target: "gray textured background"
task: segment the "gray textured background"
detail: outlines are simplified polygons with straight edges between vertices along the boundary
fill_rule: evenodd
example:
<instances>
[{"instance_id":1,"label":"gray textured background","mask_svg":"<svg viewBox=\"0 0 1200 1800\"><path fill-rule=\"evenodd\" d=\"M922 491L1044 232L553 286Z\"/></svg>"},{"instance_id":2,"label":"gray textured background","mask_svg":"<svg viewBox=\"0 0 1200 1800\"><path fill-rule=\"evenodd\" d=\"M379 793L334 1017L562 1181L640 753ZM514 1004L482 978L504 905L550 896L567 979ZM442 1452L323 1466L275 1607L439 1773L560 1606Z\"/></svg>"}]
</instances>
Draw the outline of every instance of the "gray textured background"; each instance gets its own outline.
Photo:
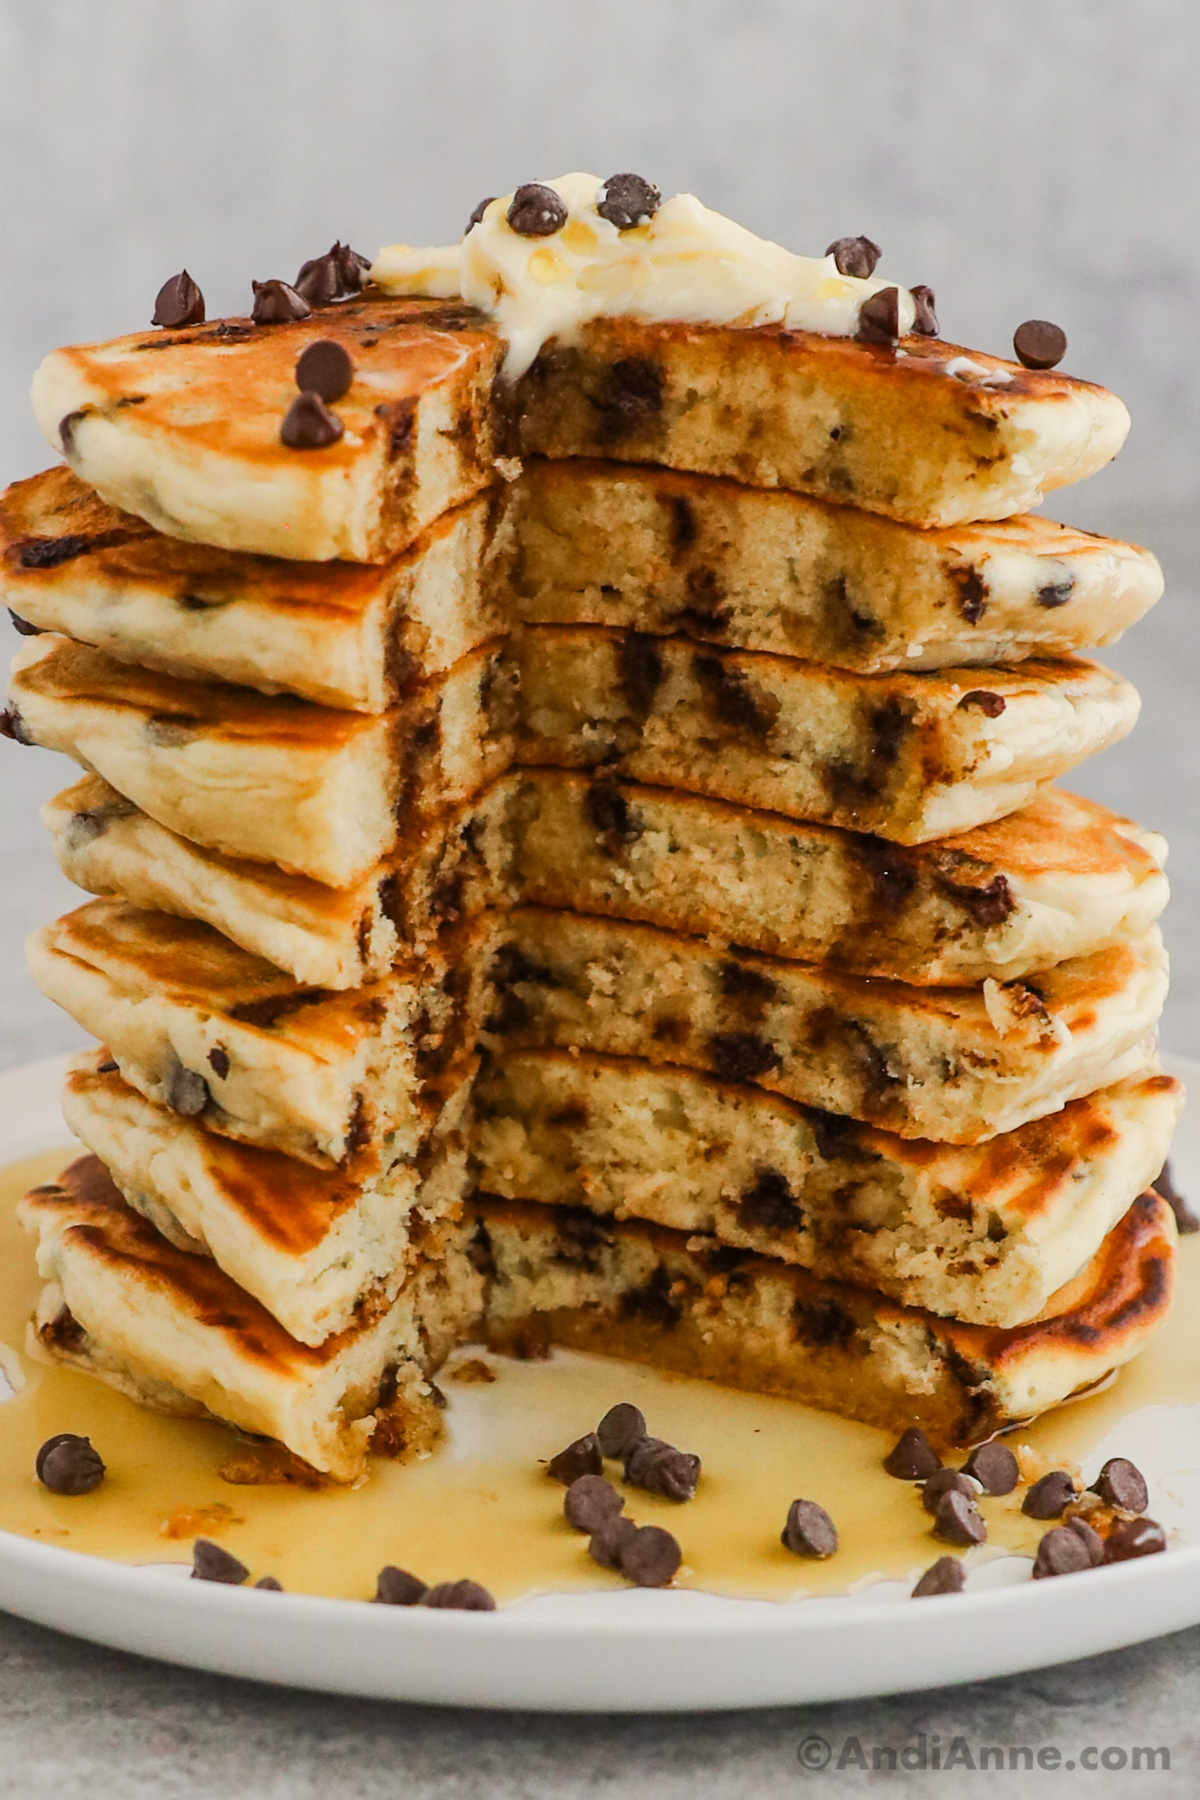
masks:
<instances>
[{"instance_id":1,"label":"gray textured background","mask_svg":"<svg viewBox=\"0 0 1200 1800\"><path fill-rule=\"evenodd\" d=\"M186 262L216 311L245 309L251 277L286 276L338 234L370 254L384 241L449 239L480 196L575 167L643 170L669 192L682 187L796 249L819 252L832 236L867 231L885 246L885 272L934 285L946 334L1001 353L1025 316L1057 318L1070 334L1069 370L1114 386L1131 404L1135 430L1118 464L1052 509L1084 526L1149 541L1167 565L1169 598L1111 658L1142 686L1146 708L1136 737L1076 778L1077 786L1166 829L1173 838L1175 987L1165 1034L1172 1047L1200 1053L1200 799L1197 509L1199 466L1200 146L1194 91L1200 59L1200 7L1178 0L505 0L0 0L0 418L0 481L32 471L49 459L28 418L26 387L36 360L55 343L134 329L147 322L160 280ZM1144 1788L1161 1795L1197 1791L1193 1696L1200 1632L1074 1669L940 1697L722 1721L601 1725L493 1720L290 1698L141 1666L9 1622L0 1627L0 1792L44 1794L720 1793L859 1792L855 1777L803 1778L793 1748L806 1729L862 1729L893 1743L924 1724L995 1741L1171 1742L1176 1768ZM74 1042L73 1029L32 992L19 946L31 926L71 903L37 825L36 804L70 774L54 757L1 744L0 1063L45 1054ZM1128 1775L1073 1777L1078 1793L1131 1794ZM889 1776L893 1792L941 1792L944 1779Z\"/></svg>"}]
</instances>

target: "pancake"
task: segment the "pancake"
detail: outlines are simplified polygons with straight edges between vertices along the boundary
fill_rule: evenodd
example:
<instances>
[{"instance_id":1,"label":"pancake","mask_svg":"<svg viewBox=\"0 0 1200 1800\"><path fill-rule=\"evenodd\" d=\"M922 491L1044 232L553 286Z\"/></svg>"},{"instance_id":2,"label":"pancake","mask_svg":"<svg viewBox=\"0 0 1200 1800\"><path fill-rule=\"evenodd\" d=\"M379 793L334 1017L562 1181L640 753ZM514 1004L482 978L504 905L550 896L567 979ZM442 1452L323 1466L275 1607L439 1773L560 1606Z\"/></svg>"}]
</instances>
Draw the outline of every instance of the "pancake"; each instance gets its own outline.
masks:
<instances>
[{"instance_id":1,"label":"pancake","mask_svg":"<svg viewBox=\"0 0 1200 1800\"><path fill-rule=\"evenodd\" d=\"M243 684L268 693L287 692L333 707L384 712L414 680L440 674L502 629L503 615L484 575L495 553L495 489L438 518L407 551L382 566L311 564L228 552L185 543L156 532L135 516L109 506L64 466L12 485L0 499L0 598L25 625L66 635L116 656L166 673Z\"/></svg>"},{"instance_id":2,"label":"pancake","mask_svg":"<svg viewBox=\"0 0 1200 1800\"><path fill-rule=\"evenodd\" d=\"M1070 1103L1061 1111L972 1149L906 1139L805 1108L759 1089L648 1062L555 1051L512 1053L484 1067L474 1089L474 1160L481 1189L505 1198L587 1209L603 1218L638 1219L806 1267L819 1276L873 1288L904 1304L970 1322L1010 1326L1035 1318L1094 1255L1102 1240L1163 1167L1183 1098L1181 1085L1160 1073L1132 1079Z\"/></svg>"},{"instance_id":3,"label":"pancake","mask_svg":"<svg viewBox=\"0 0 1200 1800\"><path fill-rule=\"evenodd\" d=\"M103 1162L126 1202L178 1248L210 1257L300 1343L317 1345L392 1304L411 1271L439 1251L446 1223L458 1218L466 1182L466 1149L462 1133L469 1084L453 1092L416 1154L359 1180L341 1171L316 1170L279 1153L234 1143L148 1100L123 1081L104 1048L83 1053L73 1061L64 1088L63 1113L70 1130Z\"/></svg>"},{"instance_id":4,"label":"pancake","mask_svg":"<svg viewBox=\"0 0 1200 1800\"><path fill-rule=\"evenodd\" d=\"M480 1283L467 1257L452 1250L419 1266L393 1302L354 1328L314 1346L300 1344L208 1258L178 1249L125 1204L96 1157L82 1158L55 1183L32 1191L17 1206L23 1224L38 1240L38 1268L46 1283L30 1333L30 1350L95 1375L141 1402L166 1412L219 1418L246 1432L274 1438L313 1468L343 1482L362 1478L369 1446L395 1453L425 1449L440 1431L439 1414L427 1378L478 1312Z\"/></svg>"},{"instance_id":5,"label":"pancake","mask_svg":"<svg viewBox=\"0 0 1200 1800\"><path fill-rule=\"evenodd\" d=\"M447 1081L456 1086L462 1060L472 1055L481 1012L484 953L456 943L371 985L341 993L299 987L273 967L241 950L207 927L102 898L35 932L28 945L30 967L40 988L108 1048L125 1079L148 1098L225 1136L283 1152L315 1165L364 1172L419 1152Z\"/></svg>"},{"instance_id":6,"label":"pancake","mask_svg":"<svg viewBox=\"0 0 1200 1800\"><path fill-rule=\"evenodd\" d=\"M638 920L836 969L933 986L1015 979L1149 929L1167 901L1164 840L1090 801L1047 787L1017 814L939 844L909 848L665 789L542 767L513 772L415 837L362 880L342 890L202 849L158 825L96 776L85 777L42 807L64 874L93 893L123 896L136 906L200 919L305 983L341 988L380 978L408 946L420 947L482 911L515 900Z\"/></svg>"},{"instance_id":7,"label":"pancake","mask_svg":"<svg viewBox=\"0 0 1200 1800\"><path fill-rule=\"evenodd\" d=\"M1010 1329L953 1322L900 1306L862 1288L822 1280L800 1268L639 1223L605 1221L586 1211L481 1199L475 1205L481 1229L476 1253L490 1258L486 1328L490 1343L500 1349L554 1343L659 1366L758 1392L782 1394L896 1432L918 1424L941 1445L966 1444L1059 1403L1135 1356L1169 1311L1174 1281L1175 1227L1169 1206L1148 1192L1130 1207L1081 1276L1055 1299L1044 1318Z\"/></svg>"},{"instance_id":8,"label":"pancake","mask_svg":"<svg viewBox=\"0 0 1200 1800\"><path fill-rule=\"evenodd\" d=\"M517 761L591 767L732 802L912 843L930 842L1004 816L1030 801L1039 787L1125 735L1136 721L1139 700L1130 683L1095 664L1073 659L1028 662L1010 670L953 670L913 675L859 676L773 655L699 647L688 640L584 628L531 628L509 641L521 685Z\"/></svg>"},{"instance_id":9,"label":"pancake","mask_svg":"<svg viewBox=\"0 0 1200 1800\"><path fill-rule=\"evenodd\" d=\"M359 299L320 309L301 322L255 326L247 318L217 321L177 331L145 330L109 342L56 349L41 364L33 379L32 410L48 442L108 503L135 514L168 535L221 548L308 561L384 562L407 547L432 521L497 479L491 391L504 346L480 318L460 306ZM335 406L345 434L324 448L289 449L279 432L296 394L295 365L304 348L316 340L334 340L351 355L353 384Z\"/></svg>"},{"instance_id":10,"label":"pancake","mask_svg":"<svg viewBox=\"0 0 1200 1800\"><path fill-rule=\"evenodd\" d=\"M976 1144L1061 1108L1067 1101L1148 1069L1167 984L1167 963L1159 932L1063 963L1032 982L935 989L864 979L702 942L639 924L526 907L509 916L491 974L498 993L488 1032L501 1055L510 1047L579 1049L698 1068L730 1081L749 1081L799 1102L908 1136L955 1144Z\"/></svg>"}]
</instances>

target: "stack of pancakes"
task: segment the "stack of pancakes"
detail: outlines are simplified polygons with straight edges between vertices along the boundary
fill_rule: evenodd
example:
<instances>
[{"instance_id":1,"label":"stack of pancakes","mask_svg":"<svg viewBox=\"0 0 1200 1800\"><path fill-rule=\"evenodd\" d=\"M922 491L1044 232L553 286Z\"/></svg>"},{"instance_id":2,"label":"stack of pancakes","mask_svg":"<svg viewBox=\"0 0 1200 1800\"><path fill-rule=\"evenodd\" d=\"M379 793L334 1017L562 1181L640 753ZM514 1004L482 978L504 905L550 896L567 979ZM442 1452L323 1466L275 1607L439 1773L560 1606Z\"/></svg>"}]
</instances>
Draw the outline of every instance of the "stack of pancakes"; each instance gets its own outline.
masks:
<instances>
[{"instance_id":1,"label":"stack of pancakes","mask_svg":"<svg viewBox=\"0 0 1200 1800\"><path fill-rule=\"evenodd\" d=\"M804 1399L874 1423L963 1442L1060 1401L1136 1353L1170 1304L1174 1221L1153 1192L1181 1099L1153 1059L1167 970L1156 921L1167 896L1160 839L1048 783L1131 728L1138 698L1125 681L1074 652L1115 638L1159 597L1153 557L1019 511L1116 454L1128 417L1104 390L914 336L898 347L791 331L597 321L507 383L502 338L469 308L366 292L291 323L215 322L54 353L38 371L34 408L68 463L11 488L2 503L4 597L28 637L13 666L8 734L68 753L87 773L45 809L63 870L96 898L33 938L37 981L100 1041L68 1074L64 1111L91 1155L22 1203L47 1283L34 1329L41 1348L162 1407L216 1415L341 1479L437 1430L432 1374L453 1343L474 1336L527 1353L562 1342ZM342 347L351 367L336 441L296 448L281 440L301 353L316 340Z\"/></svg>"}]
</instances>

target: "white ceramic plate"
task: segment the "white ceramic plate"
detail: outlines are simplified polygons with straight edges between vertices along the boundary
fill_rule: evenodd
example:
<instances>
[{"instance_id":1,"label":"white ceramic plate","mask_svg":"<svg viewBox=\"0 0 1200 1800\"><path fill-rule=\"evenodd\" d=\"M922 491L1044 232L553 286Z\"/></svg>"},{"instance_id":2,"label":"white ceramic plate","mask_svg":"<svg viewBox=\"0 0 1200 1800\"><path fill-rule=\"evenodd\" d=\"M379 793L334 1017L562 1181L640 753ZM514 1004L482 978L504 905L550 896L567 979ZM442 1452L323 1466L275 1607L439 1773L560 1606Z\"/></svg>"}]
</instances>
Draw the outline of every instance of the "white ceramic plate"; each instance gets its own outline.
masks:
<instances>
[{"instance_id":1,"label":"white ceramic plate","mask_svg":"<svg viewBox=\"0 0 1200 1800\"><path fill-rule=\"evenodd\" d=\"M1000 1559L972 1572L965 1594L913 1603L904 1584L882 1584L856 1596L781 1604L721 1599L692 1592L639 1591L540 1598L490 1614L395 1609L299 1595L262 1595L184 1579L184 1569L133 1568L0 1533L0 1606L20 1616L104 1644L204 1670L367 1697L497 1708L593 1711L680 1711L813 1702L955 1684L1027 1670L1123 1646L1200 1622L1200 1394L1195 1408L1146 1409L1122 1441L1151 1475L1157 1493L1170 1488L1174 1513L1158 1515L1192 1543L1171 1553L1091 1572L1084 1578L1031 1583L1026 1560ZM0 1074L0 1162L68 1142L57 1108L62 1065L51 1061ZM1200 1107L1193 1107L1176 1140L1172 1161L1184 1192L1200 1193ZM1200 1063L1171 1065L1200 1094Z\"/></svg>"}]
</instances>

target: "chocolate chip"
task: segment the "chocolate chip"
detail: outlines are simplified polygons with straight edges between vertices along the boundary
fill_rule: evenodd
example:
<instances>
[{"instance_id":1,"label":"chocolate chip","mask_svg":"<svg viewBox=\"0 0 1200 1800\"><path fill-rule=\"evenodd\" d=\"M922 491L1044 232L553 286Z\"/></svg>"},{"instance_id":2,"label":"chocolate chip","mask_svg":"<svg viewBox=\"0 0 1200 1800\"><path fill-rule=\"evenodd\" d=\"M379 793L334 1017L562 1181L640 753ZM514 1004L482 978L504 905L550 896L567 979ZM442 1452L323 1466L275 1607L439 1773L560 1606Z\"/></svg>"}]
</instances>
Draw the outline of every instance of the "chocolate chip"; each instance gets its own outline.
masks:
<instances>
[{"instance_id":1,"label":"chocolate chip","mask_svg":"<svg viewBox=\"0 0 1200 1800\"><path fill-rule=\"evenodd\" d=\"M622 173L610 176L603 185L597 204L598 213L622 231L638 226L653 217L661 203L661 193L657 186L634 173Z\"/></svg>"},{"instance_id":2,"label":"chocolate chip","mask_svg":"<svg viewBox=\"0 0 1200 1800\"><path fill-rule=\"evenodd\" d=\"M216 1045L208 1053L207 1060L215 1075L222 1080L228 1077L231 1065L228 1053L222 1046Z\"/></svg>"},{"instance_id":3,"label":"chocolate chip","mask_svg":"<svg viewBox=\"0 0 1200 1800\"><path fill-rule=\"evenodd\" d=\"M621 1540L619 1551L619 1571L639 1587L661 1587L670 1583L682 1562L681 1548L672 1533L656 1525L637 1528Z\"/></svg>"},{"instance_id":4,"label":"chocolate chip","mask_svg":"<svg viewBox=\"0 0 1200 1800\"><path fill-rule=\"evenodd\" d=\"M328 252L303 264L293 285L297 293L312 307L321 307L360 292L370 265L369 261L345 245L335 241Z\"/></svg>"},{"instance_id":5,"label":"chocolate chip","mask_svg":"<svg viewBox=\"0 0 1200 1800\"><path fill-rule=\"evenodd\" d=\"M781 1536L782 1545L794 1554L815 1558L825 1558L834 1554L838 1547L838 1534L833 1521L825 1509L813 1501L796 1499L791 1504Z\"/></svg>"},{"instance_id":6,"label":"chocolate chip","mask_svg":"<svg viewBox=\"0 0 1200 1800\"><path fill-rule=\"evenodd\" d=\"M63 1496L77 1496L92 1492L100 1485L106 1471L104 1462L87 1437L62 1432L46 1440L37 1452L35 1466L36 1478L50 1491Z\"/></svg>"},{"instance_id":7,"label":"chocolate chip","mask_svg":"<svg viewBox=\"0 0 1200 1800\"><path fill-rule=\"evenodd\" d=\"M193 1547L193 1559L192 1578L229 1585L240 1585L248 1579L249 1569L242 1563L219 1545L207 1539L197 1538Z\"/></svg>"},{"instance_id":8,"label":"chocolate chip","mask_svg":"<svg viewBox=\"0 0 1200 1800\"><path fill-rule=\"evenodd\" d=\"M366 283L371 266L370 259L353 250L349 245L338 242L333 247L333 254L337 263L343 291L348 296L360 293Z\"/></svg>"},{"instance_id":9,"label":"chocolate chip","mask_svg":"<svg viewBox=\"0 0 1200 1800\"><path fill-rule=\"evenodd\" d=\"M330 412L318 394L301 392L292 403L282 423L280 435L283 443L291 448L304 449L324 448L338 441L343 435L344 427L340 419Z\"/></svg>"},{"instance_id":10,"label":"chocolate chip","mask_svg":"<svg viewBox=\"0 0 1200 1800\"><path fill-rule=\"evenodd\" d=\"M1067 337L1058 325L1042 320L1027 320L1016 329L1013 341L1016 356L1026 368L1040 370L1050 369L1061 361L1067 349Z\"/></svg>"},{"instance_id":11,"label":"chocolate chip","mask_svg":"<svg viewBox=\"0 0 1200 1800\"><path fill-rule=\"evenodd\" d=\"M606 1520L591 1536L588 1547L590 1555L600 1566L614 1570L619 1568L622 1548L638 1530L633 1520L621 1514Z\"/></svg>"},{"instance_id":12,"label":"chocolate chip","mask_svg":"<svg viewBox=\"0 0 1200 1800\"><path fill-rule=\"evenodd\" d=\"M9 608L9 616L15 630L22 636L34 636L43 634L43 629L30 623Z\"/></svg>"},{"instance_id":13,"label":"chocolate chip","mask_svg":"<svg viewBox=\"0 0 1200 1800\"><path fill-rule=\"evenodd\" d=\"M259 325L285 323L310 317L311 307L295 289L281 280L272 279L262 283L251 281L254 298L251 316L254 323Z\"/></svg>"},{"instance_id":14,"label":"chocolate chip","mask_svg":"<svg viewBox=\"0 0 1200 1800\"><path fill-rule=\"evenodd\" d=\"M496 196L487 196L476 205L470 215L464 236L471 231L474 227L482 222L485 211L493 202Z\"/></svg>"},{"instance_id":15,"label":"chocolate chip","mask_svg":"<svg viewBox=\"0 0 1200 1800\"><path fill-rule=\"evenodd\" d=\"M1048 1578L1084 1570L1092 1566L1089 1548L1078 1534L1065 1527L1055 1527L1046 1533L1039 1542L1032 1570L1032 1579Z\"/></svg>"},{"instance_id":16,"label":"chocolate chip","mask_svg":"<svg viewBox=\"0 0 1200 1800\"><path fill-rule=\"evenodd\" d=\"M568 1486L572 1485L579 1477L588 1474L600 1475L603 1471L603 1459L598 1439L593 1431L576 1440L551 1459L547 1465L547 1474Z\"/></svg>"},{"instance_id":17,"label":"chocolate chip","mask_svg":"<svg viewBox=\"0 0 1200 1800\"><path fill-rule=\"evenodd\" d=\"M1030 1486L1022 1502L1022 1513L1036 1519L1060 1518L1066 1507L1076 1498L1076 1489L1072 1477L1065 1470L1049 1471Z\"/></svg>"},{"instance_id":18,"label":"chocolate chip","mask_svg":"<svg viewBox=\"0 0 1200 1800\"><path fill-rule=\"evenodd\" d=\"M939 333L939 327L935 309L936 305L934 291L926 284L919 284L909 289L914 302L915 314L912 330L916 334L937 337Z\"/></svg>"},{"instance_id":19,"label":"chocolate chip","mask_svg":"<svg viewBox=\"0 0 1200 1800\"><path fill-rule=\"evenodd\" d=\"M517 188L506 215L509 226L521 236L544 237L552 235L561 229L568 217L567 207L554 189L539 183L527 183Z\"/></svg>"},{"instance_id":20,"label":"chocolate chip","mask_svg":"<svg viewBox=\"0 0 1200 1800\"><path fill-rule=\"evenodd\" d=\"M772 1045L756 1033L745 1032L714 1033L709 1040L709 1052L713 1071L721 1080L729 1082L753 1081L778 1067L781 1059Z\"/></svg>"},{"instance_id":21,"label":"chocolate chip","mask_svg":"<svg viewBox=\"0 0 1200 1800\"><path fill-rule=\"evenodd\" d=\"M479 1611L492 1611L496 1609L495 1599L485 1587L469 1578L437 1584L429 1588L418 1603L428 1608Z\"/></svg>"},{"instance_id":22,"label":"chocolate chip","mask_svg":"<svg viewBox=\"0 0 1200 1800\"><path fill-rule=\"evenodd\" d=\"M282 1585L275 1577L268 1575L257 1580L254 1584L255 1590L279 1593L284 1591Z\"/></svg>"},{"instance_id":23,"label":"chocolate chip","mask_svg":"<svg viewBox=\"0 0 1200 1800\"><path fill-rule=\"evenodd\" d=\"M934 881L938 889L966 912L979 926L988 927L1003 923L1015 909L1017 904L1006 876L999 874L981 886L958 883L945 876L937 874Z\"/></svg>"},{"instance_id":24,"label":"chocolate chip","mask_svg":"<svg viewBox=\"0 0 1200 1800\"><path fill-rule=\"evenodd\" d=\"M379 1571L374 1603L398 1606L411 1606L420 1603L429 1591L427 1584L411 1573L396 1566L386 1565Z\"/></svg>"},{"instance_id":25,"label":"chocolate chip","mask_svg":"<svg viewBox=\"0 0 1200 1800\"><path fill-rule=\"evenodd\" d=\"M965 1581L965 1572L960 1559L947 1555L938 1559L923 1573L912 1592L912 1598L935 1596L962 1592Z\"/></svg>"},{"instance_id":26,"label":"chocolate chip","mask_svg":"<svg viewBox=\"0 0 1200 1800\"><path fill-rule=\"evenodd\" d=\"M1038 588L1036 595L1037 604L1046 609L1055 609L1066 603L1070 598L1075 585L1074 576L1068 576L1061 580L1045 584Z\"/></svg>"},{"instance_id":27,"label":"chocolate chip","mask_svg":"<svg viewBox=\"0 0 1200 1800\"><path fill-rule=\"evenodd\" d=\"M980 1490L978 1484L962 1472L948 1468L940 1468L928 1477L922 1486L921 1495L924 1510L935 1515L942 1496L948 1492L960 1492L975 1501Z\"/></svg>"},{"instance_id":28,"label":"chocolate chip","mask_svg":"<svg viewBox=\"0 0 1200 1800\"><path fill-rule=\"evenodd\" d=\"M1105 1540L1103 1561L1107 1564L1115 1563L1165 1551L1167 1546L1164 1530L1157 1522L1145 1517L1139 1517L1132 1520L1122 1520L1115 1524Z\"/></svg>"},{"instance_id":29,"label":"chocolate chip","mask_svg":"<svg viewBox=\"0 0 1200 1800\"><path fill-rule=\"evenodd\" d=\"M860 339L873 342L895 343L899 336L899 290L895 287L888 287L871 296L860 308L858 323L858 335Z\"/></svg>"},{"instance_id":30,"label":"chocolate chip","mask_svg":"<svg viewBox=\"0 0 1200 1800\"><path fill-rule=\"evenodd\" d=\"M564 1500L564 1514L568 1522L578 1530L591 1534L600 1530L605 1522L623 1512L625 1500L604 1476L596 1474L586 1474L577 1478L567 1490Z\"/></svg>"},{"instance_id":31,"label":"chocolate chip","mask_svg":"<svg viewBox=\"0 0 1200 1800\"><path fill-rule=\"evenodd\" d=\"M1076 1516L1066 1520L1065 1528L1079 1537L1088 1552L1089 1566L1097 1566L1104 1560L1104 1539L1082 1517Z\"/></svg>"},{"instance_id":32,"label":"chocolate chip","mask_svg":"<svg viewBox=\"0 0 1200 1800\"><path fill-rule=\"evenodd\" d=\"M623 1464L624 1479L630 1484L680 1502L690 1500L696 1492L701 1472L701 1460L696 1454L682 1452L660 1439L645 1436L633 1441L624 1451Z\"/></svg>"},{"instance_id":33,"label":"chocolate chip","mask_svg":"<svg viewBox=\"0 0 1200 1800\"><path fill-rule=\"evenodd\" d=\"M1148 1503L1148 1487L1144 1477L1134 1464L1126 1458L1117 1457L1108 1459L1090 1488L1107 1504L1122 1511L1138 1514L1143 1512Z\"/></svg>"},{"instance_id":34,"label":"chocolate chip","mask_svg":"<svg viewBox=\"0 0 1200 1800\"><path fill-rule=\"evenodd\" d=\"M999 717L1006 709L1006 700L1000 695L987 690L975 689L964 694L958 703L958 709L977 708L990 718Z\"/></svg>"},{"instance_id":35,"label":"chocolate chip","mask_svg":"<svg viewBox=\"0 0 1200 1800\"><path fill-rule=\"evenodd\" d=\"M603 1456L621 1459L631 1444L647 1435L645 1418L640 1409L631 1403L618 1403L609 1409L598 1424L596 1434Z\"/></svg>"},{"instance_id":36,"label":"chocolate chip","mask_svg":"<svg viewBox=\"0 0 1200 1800\"><path fill-rule=\"evenodd\" d=\"M315 393L325 402L330 403L339 399L348 391L353 379L353 362L345 348L337 341L325 339L310 343L297 360L295 371L296 385L304 392Z\"/></svg>"},{"instance_id":37,"label":"chocolate chip","mask_svg":"<svg viewBox=\"0 0 1200 1800\"><path fill-rule=\"evenodd\" d=\"M205 321L204 295L185 269L165 281L157 294L152 324L169 329L201 324Z\"/></svg>"},{"instance_id":38,"label":"chocolate chip","mask_svg":"<svg viewBox=\"0 0 1200 1800\"><path fill-rule=\"evenodd\" d=\"M1170 1161L1168 1160L1151 1186L1158 1195L1169 1204L1174 1215L1178 1232L1183 1236L1200 1230L1200 1220L1191 1209L1187 1201L1175 1187L1172 1175Z\"/></svg>"},{"instance_id":39,"label":"chocolate chip","mask_svg":"<svg viewBox=\"0 0 1200 1800\"><path fill-rule=\"evenodd\" d=\"M951 1490L941 1497L935 1514L933 1530L934 1535L948 1542L961 1545L980 1544L986 1540L986 1526L974 1500L961 1492Z\"/></svg>"},{"instance_id":40,"label":"chocolate chip","mask_svg":"<svg viewBox=\"0 0 1200 1800\"><path fill-rule=\"evenodd\" d=\"M884 1470L891 1476L905 1480L924 1480L943 1467L941 1458L933 1448L923 1430L912 1426L905 1431L883 1461Z\"/></svg>"},{"instance_id":41,"label":"chocolate chip","mask_svg":"<svg viewBox=\"0 0 1200 1800\"><path fill-rule=\"evenodd\" d=\"M882 253L880 247L866 236L844 237L834 241L826 249L825 256L833 256L839 274L862 279L869 278L873 273Z\"/></svg>"},{"instance_id":42,"label":"chocolate chip","mask_svg":"<svg viewBox=\"0 0 1200 1800\"><path fill-rule=\"evenodd\" d=\"M209 1089L203 1077L194 1071L187 1069L176 1058L166 1075L165 1083L167 1104L176 1113L186 1117L196 1117L204 1111L210 1098Z\"/></svg>"},{"instance_id":43,"label":"chocolate chip","mask_svg":"<svg viewBox=\"0 0 1200 1800\"><path fill-rule=\"evenodd\" d=\"M996 1441L979 1444L968 1456L963 1472L976 1480L987 1494L998 1496L1008 1494L1016 1488L1019 1478L1019 1467L1016 1456L1008 1446Z\"/></svg>"}]
</instances>

